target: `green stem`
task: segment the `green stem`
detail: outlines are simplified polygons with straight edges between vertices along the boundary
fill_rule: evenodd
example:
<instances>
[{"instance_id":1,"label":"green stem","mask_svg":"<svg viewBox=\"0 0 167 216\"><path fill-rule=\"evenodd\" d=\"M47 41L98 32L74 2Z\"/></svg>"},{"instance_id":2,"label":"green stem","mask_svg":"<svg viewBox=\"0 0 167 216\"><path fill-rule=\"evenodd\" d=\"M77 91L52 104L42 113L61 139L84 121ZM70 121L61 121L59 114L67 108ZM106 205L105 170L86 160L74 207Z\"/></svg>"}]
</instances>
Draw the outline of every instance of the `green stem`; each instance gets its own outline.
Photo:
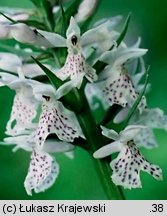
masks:
<instances>
[{"instance_id":1,"label":"green stem","mask_svg":"<svg viewBox=\"0 0 167 216\"><path fill-rule=\"evenodd\" d=\"M101 134L100 129L96 124L93 117L91 112L86 98L84 92L84 90L80 90L80 95L82 100L82 104L84 104L83 110L78 114L77 115L78 120L89 145L88 147L88 151L89 151L91 155L99 148L103 145L103 137ZM109 161L106 157L105 159L99 160L94 159L95 166L97 170L97 172L99 176L108 199L113 200L117 200L124 199L123 194L121 194L120 190L121 189L111 182L111 169L109 165Z\"/></svg>"}]
</instances>

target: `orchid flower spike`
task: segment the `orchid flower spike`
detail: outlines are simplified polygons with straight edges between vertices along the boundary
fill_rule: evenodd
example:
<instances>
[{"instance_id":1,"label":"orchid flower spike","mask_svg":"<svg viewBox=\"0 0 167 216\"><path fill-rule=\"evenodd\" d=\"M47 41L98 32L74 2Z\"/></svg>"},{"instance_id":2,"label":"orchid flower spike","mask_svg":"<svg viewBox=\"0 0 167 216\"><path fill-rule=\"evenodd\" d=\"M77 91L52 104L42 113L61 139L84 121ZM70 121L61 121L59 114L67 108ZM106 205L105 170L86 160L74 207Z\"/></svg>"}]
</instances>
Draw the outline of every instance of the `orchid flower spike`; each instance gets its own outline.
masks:
<instances>
[{"instance_id":1,"label":"orchid flower spike","mask_svg":"<svg viewBox=\"0 0 167 216\"><path fill-rule=\"evenodd\" d=\"M110 166L113 171L113 173L111 177L113 182L117 185L120 185L124 187L129 189L134 188L138 188L142 187L140 179L140 172L141 170L146 172L153 176L154 178L158 180L162 180L162 171L159 166L151 164L146 160L138 149L134 141L134 139L136 136L140 131L142 128L144 131L144 126L136 125L132 125L128 126L122 131L119 134L113 130L108 129L104 127L100 127L102 128L102 134L107 137L115 141L103 147L102 147L98 150L92 155L96 158L102 158L110 155L114 153L119 152L117 158L112 161L111 160Z\"/></svg>"},{"instance_id":2,"label":"orchid flower spike","mask_svg":"<svg viewBox=\"0 0 167 216\"><path fill-rule=\"evenodd\" d=\"M122 107L126 107L127 106L132 107L138 96L139 95L134 86L131 78L125 66L126 63L133 59L143 56L147 51L146 49L141 49L134 46L129 48L127 48L125 44L121 44L118 48L111 51L107 51L101 56L100 60L108 64L104 70L99 77L99 80L103 80L102 84L103 86L103 92L106 99L110 105L111 106L114 104L118 104L122 106ZM143 97L138 107L140 112L144 109L146 105L146 101L145 97Z\"/></svg>"},{"instance_id":3,"label":"orchid flower spike","mask_svg":"<svg viewBox=\"0 0 167 216\"><path fill-rule=\"evenodd\" d=\"M6 130L6 134L8 135L15 136L24 133L28 133L29 130L35 127L35 123L34 125L33 120L35 118L37 113L36 110L38 106L38 103L33 96L33 92L31 87L25 78L20 76L20 77L15 76L7 73L0 73L0 81L2 84L7 86L13 90L15 90L16 94L14 98L12 109L9 121L7 123Z\"/></svg>"}]
</instances>

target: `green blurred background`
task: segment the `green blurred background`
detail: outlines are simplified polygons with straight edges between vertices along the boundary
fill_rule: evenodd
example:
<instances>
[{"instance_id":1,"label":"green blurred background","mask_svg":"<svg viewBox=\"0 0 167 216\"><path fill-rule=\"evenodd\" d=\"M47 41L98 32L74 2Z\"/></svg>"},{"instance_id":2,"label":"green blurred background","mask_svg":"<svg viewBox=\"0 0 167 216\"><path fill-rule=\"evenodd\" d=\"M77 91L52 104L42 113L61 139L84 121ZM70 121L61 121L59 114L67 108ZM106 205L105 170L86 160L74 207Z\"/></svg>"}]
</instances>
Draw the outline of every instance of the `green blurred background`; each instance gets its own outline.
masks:
<instances>
[{"instance_id":1,"label":"green blurred background","mask_svg":"<svg viewBox=\"0 0 167 216\"><path fill-rule=\"evenodd\" d=\"M106 199L106 197L101 186L97 175L95 171L91 157L84 151L80 149L76 149L75 154L75 159L71 160L62 155L57 155L56 158L60 165L60 174L58 179L52 188L46 191L45 193L35 194L31 197L27 196L23 186L24 179L26 175L29 163L29 154L21 150L13 154L10 147L0 146L0 199L85 199ZM133 13L126 40L129 45L134 43L140 35L142 38L142 47L150 49L145 59L147 64L151 66L150 73L150 81L152 85L152 90L148 96L148 103L149 107L161 107L167 115L167 96L166 92L167 88L167 12L167 0L142 0L138 1L126 0L101 0L101 5L96 16L96 19L105 17L114 16L119 14L123 15L125 19L129 12ZM163 170L164 177L164 181L160 182L156 181L150 176L144 173L141 176L143 185L143 189L124 190L124 192L126 199L167 199L167 135L164 131L156 130L156 137L159 143L159 148L151 150L146 150L142 149L143 153L148 160L156 164L160 165ZM7 120L10 114L14 93L10 90L6 88L1 88L0 93L0 140L2 140L4 136L4 132ZM17 7L33 7L29 0L8 0L4 1L0 0L0 6Z\"/></svg>"}]
</instances>

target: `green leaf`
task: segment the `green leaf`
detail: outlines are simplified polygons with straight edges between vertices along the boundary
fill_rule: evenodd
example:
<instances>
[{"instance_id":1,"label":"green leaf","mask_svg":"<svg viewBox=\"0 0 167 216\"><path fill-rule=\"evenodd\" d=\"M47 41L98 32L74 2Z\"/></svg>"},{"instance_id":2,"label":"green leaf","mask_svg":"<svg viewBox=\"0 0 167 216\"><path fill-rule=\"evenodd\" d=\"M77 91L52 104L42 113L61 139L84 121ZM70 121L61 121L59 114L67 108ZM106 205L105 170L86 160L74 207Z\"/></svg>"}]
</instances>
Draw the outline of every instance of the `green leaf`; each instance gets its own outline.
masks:
<instances>
[{"instance_id":1,"label":"green leaf","mask_svg":"<svg viewBox=\"0 0 167 216\"><path fill-rule=\"evenodd\" d=\"M50 2L46 0L31 0L34 5L35 5L41 16L44 22L45 27L46 26L45 30L52 31L54 28L54 24L55 24L54 20L53 11L53 7L51 3L52 2Z\"/></svg>"},{"instance_id":2,"label":"green leaf","mask_svg":"<svg viewBox=\"0 0 167 216\"><path fill-rule=\"evenodd\" d=\"M56 89L60 87L63 83L63 81L62 81L51 71L37 60L36 58L32 57L32 58L45 73L49 79L50 82Z\"/></svg>"},{"instance_id":3,"label":"green leaf","mask_svg":"<svg viewBox=\"0 0 167 216\"><path fill-rule=\"evenodd\" d=\"M98 60L93 67L96 71L97 75L98 74L107 66L107 64L103 62Z\"/></svg>"},{"instance_id":4,"label":"green leaf","mask_svg":"<svg viewBox=\"0 0 167 216\"><path fill-rule=\"evenodd\" d=\"M44 23L40 22L36 20L32 20L28 19L30 20L20 20L19 23L23 23L33 27L38 28L42 30L45 30L46 27L45 27Z\"/></svg>"},{"instance_id":5,"label":"green leaf","mask_svg":"<svg viewBox=\"0 0 167 216\"><path fill-rule=\"evenodd\" d=\"M53 11L53 7L51 3L51 2L45 0L41 0L42 6L44 13L44 15L46 23L51 31L52 30L54 29L55 22L54 19Z\"/></svg>"},{"instance_id":6,"label":"green leaf","mask_svg":"<svg viewBox=\"0 0 167 216\"><path fill-rule=\"evenodd\" d=\"M73 16L77 13L78 9L79 6L82 1L80 0L76 0L74 1L73 1L69 7L65 10L65 16L67 21L69 21L71 17L72 16Z\"/></svg>"},{"instance_id":7,"label":"green leaf","mask_svg":"<svg viewBox=\"0 0 167 216\"><path fill-rule=\"evenodd\" d=\"M127 32L130 20L131 16L131 13L130 13L127 18L126 20L123 28L120 35L119 36L116 42L117 42L117 48L123 40Z\"/></svg>"},{"instance_id":8,"label":"green leaf","mask_svg":"<svg viewBox=\"0 0 167 216\"><path fill-rule=\"evenodd\" d=\"M74 0L65 11L63 7L63 6L60 0L59 1L59 2L61 10L58 17L57 18L55 31L65 37L65 34L68 27L71 16L74 16L77 12L78 8L79 4L80 6L81 0Z\"/></svg>"},{"instance_id":9,"label":"green leaf","mask_svg":"<svg viewBox=\"0 0 167 216\"><path fill-rule=\"evenodd\" d=\"M0 47L1 51L3 50L17 55L20 56L24 57L25 58L30 56L30 53L25 51L22 49L16 49L15 47L7 45L3 43L0 43ZM33 52L33 54L36 54L36 52ZM32 56L32 53L31 54Z\"/></svg>"},{"instance_id":10,"label":"green leaf","mask_svg":"<svg viewBox=\"0 0 167 216\"><path fill-rule=\"evenodd\" d=\"M39 75L31 78L33 79L33 80L44 83L48 83L46 84L50 83L50 82L49 78L45 75Z\"/></svg>"}]
</instances>

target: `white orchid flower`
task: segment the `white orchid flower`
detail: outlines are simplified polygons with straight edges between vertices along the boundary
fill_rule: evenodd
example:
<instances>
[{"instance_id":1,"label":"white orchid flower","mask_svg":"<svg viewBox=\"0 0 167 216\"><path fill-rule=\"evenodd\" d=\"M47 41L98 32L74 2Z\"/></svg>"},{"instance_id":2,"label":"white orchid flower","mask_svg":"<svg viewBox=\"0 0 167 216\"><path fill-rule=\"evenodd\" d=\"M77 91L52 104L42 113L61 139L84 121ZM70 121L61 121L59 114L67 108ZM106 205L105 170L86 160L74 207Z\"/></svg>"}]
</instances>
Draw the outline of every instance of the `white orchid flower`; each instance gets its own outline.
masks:
<instances>
[{"instance_id":1,"label":"white orchid flower","mask_svg":"<svg viewBox=\"0 0 167 216\"><path fill-rule=\"evenodd\" d=\"M32 151L30 165L28 171L28 173L25 179L24 185L27 193L28 195L32 195L32 190L37 193L42 192L46 190L52 186L57 178L59 173L59 165L56 161L54 157L49 154L52 153L60 153L58 152L66 153L71 152L74 148L74 146L68 143L60 141L52 140L46 140L46 141L42 149L38 150L36 149L33 137L32 135L20 135L22 136L13 137L9 137L4 139L4 144L16 144L16 147L12 150L15 151L20 148L21 148L27 151Z\"/></svg>"},{"instance_id":2,"label":"white orchid flower","mask_svg":"<svg viewBox=\"0 0 167 216\"><path fill-rule=\"evenodd\" d=\"M44 145L39 149L37 146L36 140L34 135L36 134L36 129L32 131L31 130L30 134L25 135L21 135L13 137L8 137L3 140L5 141L0 144L7 145L12 145L10 144L16 145L13 150L14 152L21 148L22 149L32 152L30 165L29 168L27 176L24 183L25 188L28 195L32 195L32 190L37 193L44 191L52 186L58 176L59 172L59 166L57 162L55 160L50 154L51 153L57 153L61 152L65 154L71 154L71 152L74 148L75 147L71 144L57 140L50 139L45 141Z\"/></svg>"},{"instance_id":3,"label":"white orchid flower","mask_svg":"<svg viewBox=\"0 0 167 216\"><path fill-rule=\"evenodd\" d=\"M58 90L56 91L51 85L43 84L36 82L32 82L33 89L33 93L37 100L41 101L42 103L42 108L41 115L40 115L38 127L35 134L35 139L38 147L40 148L43 146L46 139L49 134L51 134L55 133L58 137L61 140L69 142L73 142L75 138L80 137L78 136L83 137L83 134L80 127L78 122L74 113L65 108L61 102L57 100L56 93Z\"/></svg>"},{"instance_id":4,"label":"white orchid flower","mask_svg":"<svg viewBox=\"0 0 167 216\"><path fill-rule=\"evenodd\" d=\"M102 127L102 134L107 137L115 141L103 147L102 147L98 150L92 155L96 158L102 158L110 155L114 153L119 152L117 158L113 160L110 164L110 166L113 171L113 173L111 177L113 182L117 185L121 185L125 188L130 188L128 189L142 187L140 179L140 172L141 170L146 172L152 175L155 179L160 180L162 180L162 172L159 166L151 164L146 160L138 149L133 139L137 136L141 129L145 130L144 129L144 126L136 125L130 125L132 126L128 126L122 131L119 134L113 130L108 129L104 127Z\"/></svg>"},{"instance_id":5,"label":"white orchid flower","mask_svg":"<svg viewBox=\"0 0 167 216\"><path fill-rule=\"evenodd\" d=\"M148 51L145 49L141 49L134 46L129 48L127 48L125 44L121 44L118 48L111 51L107 51L101 56L100 60L108 64L100 76L100 80L106 80L102 82L104 95L111 106L114 104L118 104L122 106L122 107L126 107L127 106L132 107L138 96L138 93L134 87L132 80L127 71L125 65L129 60L137 58L142 56ZM144 96L138 107L140 112L145 108L146 104L146 101Z\"/></svg>"},{"instance_id":6,"label":"white orchid flower","mask_svg":"<svg viewBox=\"0 0 167 216\"><path fill-rule=\"evenodd\" d=\"M47 153L54 153L61 152L65 153L70 151L73 150L74 146L68 143L59 141L51 140L53 141L47 140L45 142L42 146L38 147L38 143L36 143L36 136L34 137L33 135L34 146L33 151L31 156L31 160L29 168L28 173L25 180L24 185L28 195L31 195L31 191L34 190L34 192L38 193L44 191L49 188L53 185L59 173L59 166L58 164L53 157L49 154Z\"/></svg>"},{"instance_id":7,"label":"white orchid flower","mask_svg":"<svg viewBox=\"0 0 167 216\"><path fill-rule=\"evenodd\" d=\"M0 73L0 82L5 85L6 85L13 90L15 90L16 94L14 98L12 109L9 121L8 122L6 128L6 134L14 136L17 135L24 133L28 133L28 131L32 128L34 128L35 124L33 123L33 119L35 118L37 113L36 110L38 106L38 103L33 96L33 92L31 87L28 83L26 79L23 77L19 77L6 73Z\"/></svg>"},{"instance_id":8,"label":"white orchid flower","mask_svg":"<svg viewBox=\"0 0 167 216\"><path fill-rule=\"evenodd\" d=\"M79 79L78 83L75 87L81 88L80 87L84 75L90 82L93 82L97 80L97 76L94 69L89 65L87 64L85 59L83 55L83 47L90 46L90 45L94 46L97 44L103 43L105 40L109 40L110 38L110 46L112 42L112 38L117 34L112 35L108 34L108 29L110 25L110 21L106 22L105 22L99 26L98 26L85 32L81 37L79 27L73 17L71 17L70 24L67 30L66 34L67 38L66 41L66 45L68 48L68 55L66 61L66 62L63 68L56 72L56 74L60 79L64 80L70 77L72 81L77 79L78 77Z\"/></svg>"},{"instance_id":9,"label":"white orchid flower","mask_svg":"<svg viewBox=\"0 0 167 216\"><path fill-rule=\"evenodd\" d=\"M84 75L90 82L93 82L97 80L97 76L94 69L89 65L86 62L84 57L82 53L82 48L81 46L82 42L82 38L80 34L80 29L73 17L72 17L70 21L70 24L67 30L66 34L67 38L66 41L66 45L68 48L68 54L64 67L58 71L57 72L56 74L60 79L64 80L70 77L72 81L82 74L81 79L78 86L79 88L83 78Z\"/></svg>"}]
</instances>

